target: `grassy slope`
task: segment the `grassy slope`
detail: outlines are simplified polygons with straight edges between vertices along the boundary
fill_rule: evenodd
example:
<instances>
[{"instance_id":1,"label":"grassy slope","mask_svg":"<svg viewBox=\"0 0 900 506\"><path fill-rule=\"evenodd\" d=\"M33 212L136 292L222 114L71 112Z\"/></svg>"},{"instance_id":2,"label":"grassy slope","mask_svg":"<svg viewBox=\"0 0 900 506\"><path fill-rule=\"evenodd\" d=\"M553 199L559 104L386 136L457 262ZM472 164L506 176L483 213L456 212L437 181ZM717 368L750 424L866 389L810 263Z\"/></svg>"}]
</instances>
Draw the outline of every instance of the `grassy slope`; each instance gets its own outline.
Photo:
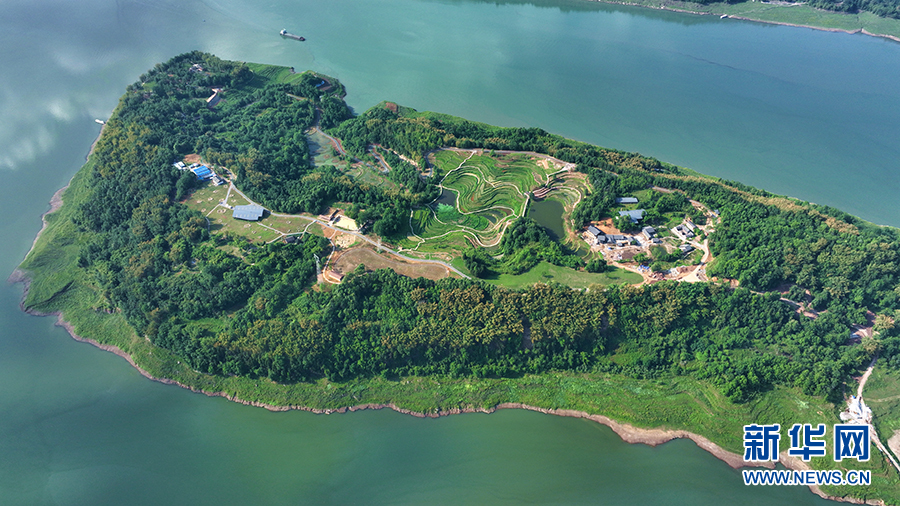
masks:
<instances>
[{"instance_id":1,"label":"grassy slope","mask_svg":"<svg viewBox=\"0 0 900 506\"><path fill-rule=\"evenodd\" d=\"M618 268L613 271L604 273L592 273L577 271L573 269L553 265L546 262L542 262L525 273L518 275L503 274L485 280L490 283L514 289L523 288L539 282L555 282L575 288L586 288L593 284L608 285L618 283L637 284L643 279L639 274Z\"/></svg>"},{"instance_id":2,"label":"grassy slope","mask_svg":"<svg viewBox=\"0 0 900 506\"><path fill-rule=\"evenodd\" d=\"M78 203L87 198L84 183L90 162L74 178L63 196L66 205L48 217L48 226L22 265L33 279L24 305L30 310L41 312L61 312L77 334L118 348L131 356L135 363L153 377L167 378L195 389L224 394L247 402L326 409L369 403L392 403L408 410L431 413L456 408L475 407L488 408L503 402L516 402L546 408L565 408L606 415L613 419L640 427L658 427L687 430L704 436L730 451L741 453L742 443L741 425L748 423L835 423L837 407L790 389L778 388L747 404L735 405L725 400L713 386L688 378L667 377L656 380L638 380L598 373L587 374L561 373L500 379L403 378L402 382L376 378L337 383L324 380L306 384L280 385L265 379L211 376L192 371L174 355L137 336L119 312L106 313L104 297L74 263L85 238L71 223L71 216ZM857 487L847 490L827 490L832 493L884 498L889 503L900 502L896 473L886 468L880 454L874 451L872 461L865 466L873 470L874 484L870 487ZM838 465L824 458L813 462L818 468Z\"/></svg>"}]
</instances>

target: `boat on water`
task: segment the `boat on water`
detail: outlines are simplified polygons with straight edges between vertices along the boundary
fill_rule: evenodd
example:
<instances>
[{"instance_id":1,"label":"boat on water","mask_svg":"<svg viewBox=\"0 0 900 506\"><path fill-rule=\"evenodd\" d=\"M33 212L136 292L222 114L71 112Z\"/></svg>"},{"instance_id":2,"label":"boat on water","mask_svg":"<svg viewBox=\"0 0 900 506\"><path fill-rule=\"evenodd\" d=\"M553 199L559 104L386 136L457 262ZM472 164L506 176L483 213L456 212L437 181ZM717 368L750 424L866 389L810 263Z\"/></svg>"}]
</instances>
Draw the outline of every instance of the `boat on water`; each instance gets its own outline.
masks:
<instances>
[{"instance_id":1,"label":"boat on water","mask_svg":"<svg viewBox=\"0 0 900 506\"><path fill-rule=\"evenodd\" d=\"M282 29L279 33L280 35L284 37L289 38L300 41L305 41L305 38L301 36L295 35L288 32L284 29Z\"/></svg>"},{"instance_id":2,"label":"boat on water","mask_svg":"<svg viewBox=\"0 0 900 506\"><path fill-rule=\"evenodd\" d=\"M720 16L720 19L724 19L729 17L729 15L728 14L724 14Z\"/></svg>"}]
</instances>

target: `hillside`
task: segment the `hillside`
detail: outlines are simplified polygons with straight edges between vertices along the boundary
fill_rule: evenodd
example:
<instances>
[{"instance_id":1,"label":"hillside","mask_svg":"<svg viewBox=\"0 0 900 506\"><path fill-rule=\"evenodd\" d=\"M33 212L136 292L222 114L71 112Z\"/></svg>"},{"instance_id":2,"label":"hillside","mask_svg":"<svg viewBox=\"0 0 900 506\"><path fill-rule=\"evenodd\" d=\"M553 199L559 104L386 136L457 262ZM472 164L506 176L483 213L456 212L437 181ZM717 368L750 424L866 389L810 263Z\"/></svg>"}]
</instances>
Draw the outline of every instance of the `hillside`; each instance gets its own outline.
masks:
<instances>
[{"instance_id":1,"label":"hillside","mask_svg":"<svg viewBox=\"0 0 900 506\"><path fill-rule=\"evenodd\" d=\"M268 405L330 409L366 403L389 403L415 411L433 412L517 402L603 414L638 425L696 431L733 452L740 449L740 426L746 423L833 423L853 376L877 355L880 368L900 368L900 337L893 321L900 302L900 237L895 229L874 226L835 209L778 196L734 182L717 180L640 155L578 143L534 128L502 128L384 103L354 118L343 101L344 89L336 79L311 72L224 60L194 51L159 65L128 87L89 160L63 194L63 202L21 267L32 280L23 306L34 312L60 312L79 335L121 349L152 376L171 379L191 387ZM585 225L610 219L623 234L634 226L619 213L637 210L614 199L629 195L647 207L643 222L665 230L683 222L710 220L703 243L714 258L705 271L722 282L616 284L619 274L607 252L584 243ZM410 267L429 263L446 269L446 276L412 277L359 267L329 279L334 254L362 247ZM897 475L878 454L865 467L874 470L872 486L837 489L830 493L896 498ZM673 248L681 242L662 234L661 244L641 266L663 271L687 262ZM529 205L540 198L560 203L564 225L557 233L528 216ZM197 173L174 166L179 162L208 165L226 185L199 182ZM229 216L235 205L263 205L263 220L240 221ZM557 277L528 283L508 279L550 267ZM597 282L584 291L557 282L591 274ZM895 413L879 413L887 429L900 420ZM866 328L861 343L852 344L854 326ZM632 399L623 407L605 397Z\"/></svg>"}]
</instances>

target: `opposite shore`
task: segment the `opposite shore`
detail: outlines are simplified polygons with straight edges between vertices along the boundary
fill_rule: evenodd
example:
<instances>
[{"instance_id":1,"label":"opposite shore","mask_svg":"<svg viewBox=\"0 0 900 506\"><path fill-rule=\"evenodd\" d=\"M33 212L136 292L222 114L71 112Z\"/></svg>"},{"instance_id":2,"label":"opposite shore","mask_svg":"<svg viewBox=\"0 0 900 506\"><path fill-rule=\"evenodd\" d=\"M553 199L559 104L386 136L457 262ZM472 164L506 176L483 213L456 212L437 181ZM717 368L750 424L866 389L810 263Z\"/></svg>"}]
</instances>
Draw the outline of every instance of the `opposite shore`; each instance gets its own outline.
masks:
<instances>
[{"instance_id":1,"label":"opposite shore","mask_svg":"<svg viewBox=\"0 0 900 506\"><path fill-rule=\"evenodd\" d=\"M783 21L754 18L738 14L729 14L721 12L709 12L665 6L653 5L637 2L609 0L588 0L603 3L639 7L689 14L700 15L724 16L731 19L769 24L813 29L822 31L855 34L859 33L870 36L889 39L900 43L900 36L888 34L870 32L864 28L848 29L833 27L818 26L809 24L802 24ZM820 11L827 14L832 14L836 16L845 15L842 13L827 11ZM897 20L899 25L900 20Z\"/></svg>"},{"instance_id":2,"label":"opposite shore","mask_svg":"<svg viewBox=\"0 0 900 506\"><path fill-rule=\"evenodd\" d=\"M65 328L72 338L122 357L142 375L148 379L169 385L175 385L212 397L222 397L234 402L275 411L301 410L317 414L347 413L368 409L391 409L400 413L423 418L431 418L466 413L492 413L501 409L524 409L553 415L588 419L610 427L623 441L633 444L639 443L656 446L678 438L690 439L697 445L733 468L746 467L743 456L726 450L703 436L685 430L647 429L616 421L606 416L576 410L543 408L522 403L503 402L489 408L473 407L455 408L433 412L419 412L400 407L393 403L364 403L337 408L324 409L298 405L275 405L261 402L245 400L223 391L209 391L167 378L154 376L135 362L131 355L116 346L101 343L95 340L78 335L72 325L64 319L60 312L44 313L25 307L31 280L26 272L18 268L8 278L9 283L24 283L24 291L19 307L26 313L36 316L57 316L56 325ZM824 493L818 486L809 486L811 491L824 499L858 504L885 505L884 501L832 496ZM48 225L47 216L60 208L63 204L62 195L68 185L55 192L50 202L50 209L42 215L42 227L35 239L32 248ZM780 456L780 463L790 469L803 471L812 469L800 460L789 456L784 451ZM774 463L760 467L775 468Z\"/></svg>"}]
</instances>

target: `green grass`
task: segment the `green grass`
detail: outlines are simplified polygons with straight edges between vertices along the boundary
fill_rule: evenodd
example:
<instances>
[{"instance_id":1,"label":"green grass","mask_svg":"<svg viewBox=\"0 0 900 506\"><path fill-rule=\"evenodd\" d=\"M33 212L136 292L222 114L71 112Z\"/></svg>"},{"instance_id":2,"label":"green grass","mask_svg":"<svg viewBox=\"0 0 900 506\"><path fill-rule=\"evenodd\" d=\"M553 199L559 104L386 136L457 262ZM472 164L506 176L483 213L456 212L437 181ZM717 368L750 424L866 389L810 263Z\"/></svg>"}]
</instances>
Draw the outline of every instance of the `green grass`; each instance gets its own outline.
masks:
<instances>
[{"instance_id":1,"label":"green grass","mask_svg":"<svg viewBox=\"0 0 900 506\"><path fill-rule=\"evenodd\" d=\"M528 271L519 275L501 274L494 278L484 279L490 283L514 289L524 288L539 282L547 283L554 282L579 289L586 288L594 284L605 285L620 283L635 284L641 282L642 278L639 274L620 269L604 273L590 273L553 265L547 262L542 262Z\"/></svg>"},{"instance_id":2,"label":"green grass","mask_svg":"<svg viewBox=\"0 0 900 506\"><path fill-rule=\"evenodd\" d=\"M900 430L900 371L889 370L881 364L877 364L866 385L863 397L873 412L876 428L883 442L887 441L895 431Z\"/></svg>"},{"instance_id":3,"label":"green grass","mask_svg":"<svg viewBox=\"0 0 900 506\"><path fill-rule=\"evenodd\" d=\"M250 87L264 87L268 82L283 83L288 83L298 79L302 76L302 73L295 73L288 67L255 63L248 63L246 64L255 75L254 80L250 83Z\"/></svg>"}]
</instances>

